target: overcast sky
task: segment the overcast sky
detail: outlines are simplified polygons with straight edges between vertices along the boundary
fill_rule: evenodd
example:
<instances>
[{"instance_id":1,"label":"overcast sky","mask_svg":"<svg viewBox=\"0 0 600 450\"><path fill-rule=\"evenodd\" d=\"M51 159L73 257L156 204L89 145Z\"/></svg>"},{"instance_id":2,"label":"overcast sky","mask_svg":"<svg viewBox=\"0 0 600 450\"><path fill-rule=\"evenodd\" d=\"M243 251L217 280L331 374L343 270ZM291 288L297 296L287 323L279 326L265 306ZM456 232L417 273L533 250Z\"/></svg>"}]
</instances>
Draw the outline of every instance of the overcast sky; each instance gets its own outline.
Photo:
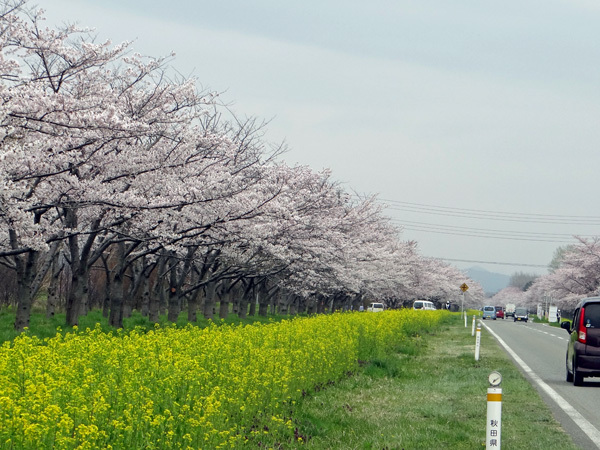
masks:
<instances>
[{"instance_id":1,"label":"overcast sky","mask_svg":"<svg viewBox=\"0 0 600 450\"><path fill-rule=\"evenodd\" d=\"M94 27L101 40L109 38L115 43L132 39L134 50L150 56L177 55L172 64L182 75L196 77L201 88L224 93L220 96L239 116L253 116L270 121L266 139L275 143L285 141L290 150L283 158L291 165L308 165L317 170L328 167L347 190L376 195L389 204L388 215L405 228L401 239L417 240L423 255L451 259L460 269L476 265L491 271L511 274L517 271L543 273L555 249L571 240L569 235L600 235L600 125L600 3L593 0L507 0L492 2L477 0L389 0L289 0L170 0L41 0L35 3L46 10L49 24L65 22Z\"/></svg>"}]
</instances>

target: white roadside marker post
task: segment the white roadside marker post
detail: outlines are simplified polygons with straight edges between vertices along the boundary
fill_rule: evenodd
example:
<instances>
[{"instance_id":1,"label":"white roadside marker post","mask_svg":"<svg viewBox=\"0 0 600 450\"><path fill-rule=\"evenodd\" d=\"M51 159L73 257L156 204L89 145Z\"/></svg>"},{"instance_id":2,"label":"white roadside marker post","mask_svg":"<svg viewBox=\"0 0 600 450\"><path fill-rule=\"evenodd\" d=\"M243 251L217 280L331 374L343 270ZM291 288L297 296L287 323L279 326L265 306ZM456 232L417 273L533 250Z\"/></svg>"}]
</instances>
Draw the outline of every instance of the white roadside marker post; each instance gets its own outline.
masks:
<instances>
[{"instance_id":1,"label":"white roadside marker post","mask_svg":"<svg viewBox=\"0 0 600 450\"><path fill-rule=\"evenodd\" d=\"M486 437L486 450L493 449L501 449L501 423L502 401L502 390L499 386L502 380L502 375L498 372L494 371L488 376L488 380L491 386L487 389L487 414Z\"/></svg>"},{"instance_id":2,"label":"white roadside marker post","mask_svg":"<svg viewBox=\"0 0 600 450\"><path fill-rule=\"evenodd\" d=\"M475 361L479 361L480 350L481 334L481 326L478 322L476 332L476 338L475 357Z\"/></svg>"},{"instance_id":3,"label":"white roadside marker post","mask_svg":"<svg viewBox=\"0 0 600 450\"><path fill-rule=\"evenodd\" d=\"M476 317L477 316L473 315L472 326L472 336L475 336L475 329Z\"/></svg>"}]
</instances>

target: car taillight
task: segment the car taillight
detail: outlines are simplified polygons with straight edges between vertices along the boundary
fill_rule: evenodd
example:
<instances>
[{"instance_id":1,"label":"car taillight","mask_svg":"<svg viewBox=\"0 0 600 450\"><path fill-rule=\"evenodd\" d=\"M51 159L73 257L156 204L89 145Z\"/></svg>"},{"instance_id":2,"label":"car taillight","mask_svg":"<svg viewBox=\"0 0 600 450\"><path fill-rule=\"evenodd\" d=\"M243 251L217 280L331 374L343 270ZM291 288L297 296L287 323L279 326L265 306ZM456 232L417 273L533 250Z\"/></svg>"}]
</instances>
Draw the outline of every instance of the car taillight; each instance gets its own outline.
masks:
<instances>
[{"instance_id":1,"label":"car taillight","mask_svg":"<svg viewBox=\"0 0 600 450\"><path fill-rule=\"evenodd\" d=\"M581 308L579 321L578 328L578 341L581 343L586 344L587 333L585 332L587 331L584 322L584 318L585 308Z\"/></svg>"}]
</instances>

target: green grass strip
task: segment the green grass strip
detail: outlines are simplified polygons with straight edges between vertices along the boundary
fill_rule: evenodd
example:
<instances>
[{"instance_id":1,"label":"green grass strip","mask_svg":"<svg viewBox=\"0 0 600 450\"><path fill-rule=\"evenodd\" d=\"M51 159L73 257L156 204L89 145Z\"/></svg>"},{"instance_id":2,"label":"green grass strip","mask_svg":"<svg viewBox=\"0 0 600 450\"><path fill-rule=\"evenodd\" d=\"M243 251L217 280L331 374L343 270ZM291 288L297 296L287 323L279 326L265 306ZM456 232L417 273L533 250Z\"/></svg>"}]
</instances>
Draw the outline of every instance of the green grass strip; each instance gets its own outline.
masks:
<instances>
[{"instance_id":1,"label":"green grass strip","mask_svg":"<svg viewBox=\"0 0 600 450\"><path fill-rule=\"evenodd\" d=\"M494 369L503 374L502 440L503 449L576 449L569 436L565 434L539 395L498 345L493 337L483 330L482 335L480 361L474 359L475 338L471 336L471 327L465 328L459 317L454 316L449 324L406 342L399 352L374 360L356 375L305 398L299 403L293 414L298 440L294 443L285 443L282 448L329 449L466 449L485 448L487 375Z\"/></svg>"}]
</instances>

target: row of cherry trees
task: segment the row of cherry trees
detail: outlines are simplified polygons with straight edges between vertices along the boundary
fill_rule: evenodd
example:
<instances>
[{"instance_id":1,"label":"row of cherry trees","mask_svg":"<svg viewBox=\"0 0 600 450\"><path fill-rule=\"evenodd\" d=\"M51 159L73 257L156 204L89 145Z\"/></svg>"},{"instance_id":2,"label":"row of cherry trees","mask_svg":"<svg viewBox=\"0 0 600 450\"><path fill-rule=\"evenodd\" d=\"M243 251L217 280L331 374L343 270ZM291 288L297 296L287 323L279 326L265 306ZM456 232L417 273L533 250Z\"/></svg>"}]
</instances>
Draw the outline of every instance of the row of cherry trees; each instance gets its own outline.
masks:
<instances>
[{"instance_id":1,"label":"row of cherry trees","mask_svg":"<svg viewBox=\"0 0 600 450\"><path fill-rule=\"evenodd\" d=\"M49 282L49 314L54 307L53 286L62 270L69 269L70 287L66 302L67 324L77 324L79 315L86 312L90 271L102 268L105 272L106 310L113 325L120 326L134 296L140 298L139 307L154 321L165 304L170 320L175 320L185 306L192 321L198 312L211 319L217 299L224 316L232 301L241 316L257 304L262 315L269 304L276 304L282 313L356 307L371 298L393 304L415 298L454 299L465 275L448 265L419 255L415 242L403 242L373 198L358 198L343 191L326 171L317 173L306 167L290 167L279 159L283 148L270 146L263 138L263 125L253 120L225 119L218 104L218 95L198 91L195 81L174 76L167 68L170 58L148 58L131 52L128 44L96 43L87 30L69 26L59 29L45 28L42 13L27 9L25 1L3 0L0 18L0 185L0 263L15 272L18 286L17 330L28 326L32 304L42 285ZM476 284L469 280L475 296L484 296Z\"/></svg>"},{"instance_id":2,"label":"row of cherry trees","mask_svg":"<svg viewBox=\"0 0 600 450\"><path fill-rule=\"evenodd\" d=\"M599 295L600 287L600 238L588 238L576 237L577 243L559 249L558 255L548 275L538 277L526 290L513 287L509 287L501 291L493 297L495 304L502 305L512 303L533 306L550 301L561 309L566 310L572 310L581 298Z\"/></svg>"},{"instance_id":3,"label":"row of cherry trees","mask_svg":"<svg viewBox=\"0 0 600 450\"><path fill-rule=\"evenodd\" d=\"M600 239L576 237L578 242L563 249L558 262L558 267L545 276L538 278L534 284L528 289L528 299L531 304L542 303L545 298L552 298L552 303L565 310L572 310L581 298L598 295L600 287Z\"/></svg>"}]
</instances>

